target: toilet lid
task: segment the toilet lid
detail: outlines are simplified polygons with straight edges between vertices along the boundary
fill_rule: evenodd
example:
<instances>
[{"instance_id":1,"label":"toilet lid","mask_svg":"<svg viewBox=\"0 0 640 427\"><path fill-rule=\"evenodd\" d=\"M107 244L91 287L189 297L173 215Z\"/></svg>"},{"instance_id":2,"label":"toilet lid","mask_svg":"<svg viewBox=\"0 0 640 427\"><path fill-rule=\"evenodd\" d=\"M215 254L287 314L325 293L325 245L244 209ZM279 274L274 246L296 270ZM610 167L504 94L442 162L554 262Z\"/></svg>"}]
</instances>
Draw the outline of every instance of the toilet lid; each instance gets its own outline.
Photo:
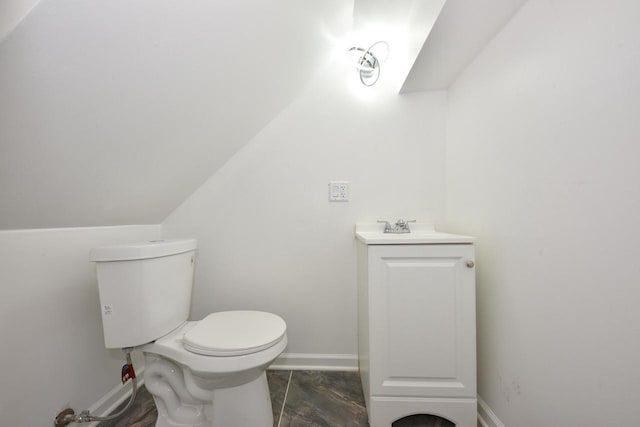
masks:
<instances>
[{"instance_id":1,"label":"toilet lid","mask_svg":"<svg viewBox=\"0 0 640 427\"><path fill-rule=\"evenodd\" d=\"M254 353L270 347L282 339L286 331L286 324L283 319L276 315L271 313L256 311L228 311L210 314L200 321L183 336L183 345L186 350L198 354L214 356L234 356Z\"/></svg>"}]
</instances>

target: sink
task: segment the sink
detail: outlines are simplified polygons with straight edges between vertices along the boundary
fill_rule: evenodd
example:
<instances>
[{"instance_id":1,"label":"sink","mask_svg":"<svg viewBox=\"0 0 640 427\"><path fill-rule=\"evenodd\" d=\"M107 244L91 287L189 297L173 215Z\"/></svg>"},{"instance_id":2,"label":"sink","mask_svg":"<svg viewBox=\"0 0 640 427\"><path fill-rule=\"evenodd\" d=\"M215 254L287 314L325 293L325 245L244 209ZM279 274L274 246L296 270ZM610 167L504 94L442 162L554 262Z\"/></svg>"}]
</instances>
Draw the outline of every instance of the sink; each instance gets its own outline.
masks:
<instances>
[{"instance_id":1,"label":"sink","mask_svg":"<svg viewBox=\"0 0 640 427\"><path fill-rule=\"evenodd\" d=\"M384 225L377 223L358 223L355 227L355 234L357 239L365 244L370 245L403 244L422 244L473 243L475 238L468 236L452 234L436 231L432 224L419 222L411 224L411 232L402 234L384 233Z\"/></svg>"}]
</instances>

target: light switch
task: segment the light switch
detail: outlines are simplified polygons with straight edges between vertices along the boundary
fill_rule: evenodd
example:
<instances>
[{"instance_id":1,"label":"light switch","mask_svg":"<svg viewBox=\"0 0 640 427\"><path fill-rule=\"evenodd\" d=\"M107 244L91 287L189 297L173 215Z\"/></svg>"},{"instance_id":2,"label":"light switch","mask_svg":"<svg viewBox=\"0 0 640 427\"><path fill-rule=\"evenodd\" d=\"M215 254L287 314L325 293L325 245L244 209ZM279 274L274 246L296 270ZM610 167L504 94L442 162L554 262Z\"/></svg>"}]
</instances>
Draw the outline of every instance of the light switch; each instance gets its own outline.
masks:
<instances>
[{"instance_id":1,"label":"light switch","mask_svg":"<svg viewBox=\"0 0 640 427\"><path fill-rule=\"evenodd\" d=\"M345 202L349 201L349 182L345 181L329 181L329 202Z\"/></svg>"}]
</instances>

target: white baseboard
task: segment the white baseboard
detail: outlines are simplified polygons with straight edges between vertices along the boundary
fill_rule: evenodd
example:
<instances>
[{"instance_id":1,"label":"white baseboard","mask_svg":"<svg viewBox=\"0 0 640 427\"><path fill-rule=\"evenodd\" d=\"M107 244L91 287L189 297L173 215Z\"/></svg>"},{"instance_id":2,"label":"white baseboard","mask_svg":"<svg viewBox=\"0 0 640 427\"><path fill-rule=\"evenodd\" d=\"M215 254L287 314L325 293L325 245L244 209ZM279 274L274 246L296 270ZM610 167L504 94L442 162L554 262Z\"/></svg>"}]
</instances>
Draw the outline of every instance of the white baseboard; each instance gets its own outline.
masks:
<instances>
[{"instance_id":1,"label":"white baseboard","mask_svg":"<svg viewBox=\"0 0 640 427\"><path fill-rule=\"evenodd\" d=\"M328 371L358 371L358 354L324 354L302 353L282 353L268 369L293 370ZM131 396L131 387L118 385L87 409L91 414L101 416L109 415L123 402ZM503 423L482 398L478 395L478 427L506 427ZM137 373L138 379L138 389L144 384L144 367ZM87 424L70 423L70 427L97 427L98 422Z\"/></svg>"},{"instance_id":2,"label":"white baseboard","mask_svg":"<svg viewBox=\"0 0 640 427\"><path fill-rule=\"evenodd\" d=\"M282 353L268 369L283 370L321 370L344 371L358 371L358 354L321 354L299 353Z\"/></svg>"},{"instance_id":3,"label":"white baseboard","mask_svg":"<svg viewBox=\"0 0 640 427\"><path fill-rule=\"evenodd\" d=\"M358 371L358 356L354 354L319 354L297 353L282 353L268 369L281 370L320 370L343 371ZM103 397L87 409L92 415L104 416L113 412L119 405L130 397L132 389L129 385L125 386L117 385ZM478 427L506 427L482 398L478 395ZM70 423L71 427L97 427L98 422L87 424ZM144 368L138 374L138 388L144 384L143 376Z\"/></svg>"},{"instance_id":4,"label":"white baseboard","mask_svg":"<svg viewBox=\"0 0 640 427\"><path fill-rule=\"evenodd\" d=\"M479 426L484 427L505 427L505 426L488 405L479 395L478 397L478 422Z\"/></svg>"},{"instance_id":5,"label":"white baseboard","mask_svg":"<svg viewBox=\"0 0 640 427\"><path fill-rule=\"evenodd\" d=\"M90 414L97 416L107 416L117 409L119 405L128 400L132 393L132 388L129 382L125 385L117 385L104 396L88 408L82 408L77 411L88 410ZM68 426L75 427L96 427L100 422L94 422L90 423L72 423ZM144 368L135 373L138 380L137 385L138 390L144 383L143 375L144 373Z\"/></svg>"},{"instance_id":6,"label":"white baseboard","mask_svg":"<svg viewBox=\"0 0 640 427\"><path fill-rule=\"evenodd\" d=\"M296 353L283 353L268 369L291 370L322 370L345 371L358 371L358 359L357 354L318 354ZM77 410L80 411L87 409L92 415L101 416L105 416L113 412L119 405L127 400L131 395L131 386L128 384L124 386L117 385L99 400L88 408L83 408ZM75 427L96 427L98 422L80 424L71 422L70 426ZM138 381L138 388L144 384L143 378L144 367L137 373Z\"/></svg>"}]
</instances>

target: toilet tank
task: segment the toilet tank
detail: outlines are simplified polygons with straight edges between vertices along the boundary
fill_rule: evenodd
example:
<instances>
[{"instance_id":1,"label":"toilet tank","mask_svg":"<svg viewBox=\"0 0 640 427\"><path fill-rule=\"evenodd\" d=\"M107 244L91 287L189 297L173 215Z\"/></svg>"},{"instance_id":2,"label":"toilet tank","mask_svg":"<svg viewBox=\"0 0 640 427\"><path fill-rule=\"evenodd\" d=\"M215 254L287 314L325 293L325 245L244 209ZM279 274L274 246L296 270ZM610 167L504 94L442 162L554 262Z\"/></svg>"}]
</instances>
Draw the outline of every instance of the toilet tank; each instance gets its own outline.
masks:
<instances>
[{"instance_id":1,"label":"toilet tank","mask_svg":"<svg viewBox=\"0 0 640 427\"><path fill-rule=\"evenodd\" d=\"M105 344L106 348L119 348L139 346L154 341L182 324L189 316L193 278L196 239L173 239L93 248L89 259L96 263L96 268Z\"/></svg>"}]
</instances>

